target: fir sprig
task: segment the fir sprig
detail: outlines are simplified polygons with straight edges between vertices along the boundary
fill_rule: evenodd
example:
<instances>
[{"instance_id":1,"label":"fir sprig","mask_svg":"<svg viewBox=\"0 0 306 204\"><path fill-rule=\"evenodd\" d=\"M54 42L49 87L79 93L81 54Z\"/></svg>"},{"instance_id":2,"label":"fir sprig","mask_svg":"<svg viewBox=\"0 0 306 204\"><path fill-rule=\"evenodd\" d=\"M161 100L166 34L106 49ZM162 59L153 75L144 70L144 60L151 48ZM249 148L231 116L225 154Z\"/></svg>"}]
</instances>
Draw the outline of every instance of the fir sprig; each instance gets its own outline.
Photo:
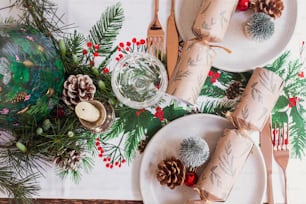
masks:
<instances>
[{"instance_id":1,"label":"fir sprig","mask_svg":"<svg viewBox=\"0 0 306 204\"><path fill-rule=\"evenodd\" d=\"M107 8L106 10L101 16L100 20L94 25L90 31L89 39L95 44L99 44L100 45L99 52L101 55L106 57L112 52L113 48L113 43L119 33L119 31L122 27L122 25L124 18L124 13L120 2L119 2L112 7Z\"/></svg>"}]
</instances>

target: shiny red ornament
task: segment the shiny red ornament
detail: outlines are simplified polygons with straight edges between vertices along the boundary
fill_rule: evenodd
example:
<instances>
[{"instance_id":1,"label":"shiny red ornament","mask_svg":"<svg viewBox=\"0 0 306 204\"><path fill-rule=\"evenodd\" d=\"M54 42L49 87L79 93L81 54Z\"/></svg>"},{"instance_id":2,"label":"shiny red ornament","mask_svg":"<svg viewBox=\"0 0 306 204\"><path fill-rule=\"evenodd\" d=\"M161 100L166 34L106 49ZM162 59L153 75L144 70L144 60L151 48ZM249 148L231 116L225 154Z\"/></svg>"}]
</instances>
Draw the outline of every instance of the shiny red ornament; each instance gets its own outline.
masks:
<instances>
[{"instance_id":1,"label":"shiny red ornament","mask_svg":"<svg viewBox=\"0 0 306 204\"><path fill-rule=\"evenodd\" d=\"M192 187L196 184L198 179L198 175L193 171L188 171L186 174L185 178L184 183L186 186Z\"/></svg>"},{"instance_id":2,"label":"shiny red ornament","mask_svg":"<svg viewBox=\"0 0 306 204\"><path fill-rule=\"evenodd\" d=\"M250 0L239 0L237 7L237 10L240 11L245 11L249 9L250 5Z\"/></svg>"}]
</instances>

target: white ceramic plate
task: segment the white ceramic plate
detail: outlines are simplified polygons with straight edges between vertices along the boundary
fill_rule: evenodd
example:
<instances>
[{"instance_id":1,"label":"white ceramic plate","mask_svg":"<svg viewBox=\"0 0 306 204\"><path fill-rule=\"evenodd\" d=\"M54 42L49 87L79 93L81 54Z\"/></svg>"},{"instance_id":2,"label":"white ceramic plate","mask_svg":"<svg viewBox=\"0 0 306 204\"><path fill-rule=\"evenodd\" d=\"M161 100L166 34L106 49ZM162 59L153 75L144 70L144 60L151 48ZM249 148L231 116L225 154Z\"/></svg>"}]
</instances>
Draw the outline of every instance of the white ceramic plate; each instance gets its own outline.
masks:
<instances>
[{"instance_id":1,"label":"white ceramic plate","mask_svg":"<svg viewBox=\"0 0 306 204\"><path fill-rule=\"evenodd\" d=\"M204 138L207 142L210 148L210 151L214 151L218 138L222 135L225 128L232 128L231 123L227 120L218 116L206 114L195 114L177 119L161 129L151 140L146 147L141 163L140 172L140 184L143 200L145 204L184 204L186 200L193 199L191 198L199 199L198 195L190 188L184 185L176 188L172 190L165 186L161 186L156 178L156 174L157 164L162 160L169 156L174 156L178 157L178 153L180 144L183 139L192 136L196 136ZM226 203L227 204L237 204L262 203L263 195L265 191L266 179L264 162L261 154L257 146L254 145L254 147L244 166L242 171Z\"/></svg>"},{"instance_id":2,"label":"white ceramic plate","mask_svg":"<svg viewBox=\"0 0 306 204\"><path fill-rule=\"evenodd\" d=\"M279 55L285 48L291 38L295 28L297 17L297 0L284 0L284 10L281 17L275 20L275 32L270 39L262 42L256 42L245 37L243 30L243 25L252 13L251 9L247 12L235 12L232 17L228 30L222 42L216 43L232 50L231 55L220 49L216 49L217 55L212 65L225 71L240 72L251 70L259 66L264 66ZM194 37L191 28L202 0L176 0L175 17L178 30L183 40L185 41Z\"/></svg>"}]
</instances>

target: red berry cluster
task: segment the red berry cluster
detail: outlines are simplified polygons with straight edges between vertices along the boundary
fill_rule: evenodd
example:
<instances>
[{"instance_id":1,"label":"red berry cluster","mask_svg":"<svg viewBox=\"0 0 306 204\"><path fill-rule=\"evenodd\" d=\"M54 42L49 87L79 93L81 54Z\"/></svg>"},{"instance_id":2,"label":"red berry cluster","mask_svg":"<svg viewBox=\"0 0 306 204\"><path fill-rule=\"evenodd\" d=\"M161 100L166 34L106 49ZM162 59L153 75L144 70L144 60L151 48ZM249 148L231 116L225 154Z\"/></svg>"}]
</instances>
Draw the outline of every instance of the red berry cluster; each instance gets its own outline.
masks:
<instances>
[{"instance_id":1,"label":"red berry cluster","mask_svg":"<svg viewBox=\"0 0 306 204\"><path fill-rule=\"evenodd\" d=\"M156 106L156 111L154 115L154 116L160 120L160 121L164 121L164 113L163 109L159 106L157 108Z\"/></svg>"},{"instance_id":2,"label":"red berry cluster","mask_svg":"<svg viewBox=\"0 0 306 204\"><path fill-rule=\"evenodd\" d=\"M105 167L108 168L112 169L114 167L119 167L119 168L127 161L121 156L123 155L120 155L115 158L115 151L111 151L111 153L109 154L107 154L102 146L102 144L100 140L100 138L96 138L96 142L95 144L97 149L99 153L98 156L103 160L101 161L105 162Z\"/></svg>"},{"instance_id":3,"label":"red berry cluster","mask_svg":"<svg viewBox=\"0 0 306 204\"><path fill-rule=\"evenodd\" d=\"M95 65L94 58L99 56L99 51L100 45L98 44L93 45L93 43L91 42L87 42L87 48L84 48L82 52L83 56L87 57L86 58L86 62L90 61L89 62L89 65L92 66L94 66Z\"/></svg>"},{"instance_id":4,"label":"red berry cluster","mask_svg":"<svg viewBox=\"0 0 306 204\"><path fill-rule=\"evenodd\" d=\"M119 61L125 54L131 53L135 51L146 51L146 41L143 39L137 40L136 38L132 38L132 41L127 41L126 43L122 42L119 43L117 50L119 53L115 60Z\"/></svg>"},{"instance_id":5,"label":"red berry cluster","mask_svg":"<svg viewBox=\"0 0 306 204\"><path fill-rule=\"evenodd\" d=\"M219 72L215 72L212 70L210 70L208 74L208 75L211 79L210 78L211 82L211 83L215 83L217 80L218 79L220 78L220 73Z\"/></svg>"},{"instance_id":6,"label":"red berry cluster","mask_svg":"<svg viewBox=\"0 0 306 204\"><path fill-rule=\"evenodd\" d=\"M299 98L297 97L292 97L288 99L288 105L290 108L295 107L296 107L298 102L299 102Z\"/></svg>"}]
</instances>

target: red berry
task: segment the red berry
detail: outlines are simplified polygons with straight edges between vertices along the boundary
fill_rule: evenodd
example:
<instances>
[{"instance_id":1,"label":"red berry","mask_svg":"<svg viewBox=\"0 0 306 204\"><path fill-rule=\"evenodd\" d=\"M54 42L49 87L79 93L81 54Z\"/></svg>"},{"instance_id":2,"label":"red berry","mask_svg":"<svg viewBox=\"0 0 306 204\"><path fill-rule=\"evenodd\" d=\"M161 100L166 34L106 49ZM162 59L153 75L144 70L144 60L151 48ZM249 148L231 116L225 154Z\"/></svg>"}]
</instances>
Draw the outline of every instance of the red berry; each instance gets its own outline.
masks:
<instances>
[{"instance_id":1,"label":"red berry","mask_svg":"<svg viewBox=\"0 0 306 204\"><path fill-rule=\"evenodd\" d=\"M98 141L94 144L97 146L101 145L100 144L100 142Z\"/></svg>"},{"instance_id":2,"label":"red berry","mask_svg":"<svg viewBox=\"0 0 306 204\"><path fill-rule=\"evenodd\" d=\"M123 48L124 47L124 43L122 42L120 42L119 45L119 47Z\"/></svg>"},{"instance_id":3,"label":"red berry","mask_svg":"<svg viewBox=\"0 0 306 204\"><path fill-rule=\"evenodd\" d=\"M94 52L94 56L97 57L99 56L99 53L98 52Z\"/></svg>"},{"instance_id":4,"label":"red berry","mask_svg":"<svg viewBox=\"0 0 306 204\"><path fill-rule=\"evenodd\" d=\"M244 11L248 10L248 9L250 6L250 0L239 0L237 7L237 10L240 11Z\"/></svg>"},{"instance_id":5,"label":"red berry","mask_svg":"<svg viewBox=\"0 0 306 204\"><path fill-rule=\"evenodd\" d=\"M184 184L187 186L192 187L197 183L198 177L196 173L194 172L190 172L190 171L186 173L186 178L185 176Z\"/></svg>"},{"instance_id":6,"label":"red berry","mask_svg":"<svg viewBox=\"0 0 306 204\"><path fill-rule=\"evenodd\" d=\"M103 71L104 74L108 74L109 73L109 69L108 68L104 68Z\"/></svg>"},{"instance_id":7,"label":"red berry","mask_svg":"<svg viewBox=\"0 0 306 204\"><path fill-rule=\"evenodd\" d=\"M103 154L101 154L97 155L101 158L103 157Z\"/></svg>"},{"instance_id":8,"label":"red berry","mask_svg":"<svg viewBox=\"0 0 306 204\"><path fill-rule=\"evenodd\" d=\"M99 44L95 44L94 47L95 50L98 50L100 46Z\"/></svg>"},{"instance_id":9,"label":"red berry","mask_svg":"<svg viewBox=\"0 0 306 204\"><path fill-rule=\"evenodd\" d=\"M88 42L87 45L87 47L92 47L93 43L92 45L92 42Z\"/></svg>"},{"instance_id":10,"label":"red berry","mask_svg":"<svg viewBox=\"0 0 306 204\"><path fill-rule=\"evenodd\" d=\"M65 113L63 108L59 108L57 109L57 113L56 117L59 118L60 118L64 117Z\"/></svg>"},{"instance_id":11,"label":"red berry","mask_svg":"<svg viewBox=\"0 0 306 204\"><path fill-rule=\"evenodd\" d=\"M89 52L85 49L83 49L82 54L85 55Z\"/></svg>"},{"instance_id":12,"label":"red berry","mask_svg":"<svg viewBox=\"0 0 306 204\"><path fill-rule=\"evenodd\" d=\"M129 42L126 42L126 46L131 46L131 42L127 41Z\"/></svg>"},{"instance_id":13,"label":"red berry","mask_svg":"<svg viewBox=\"0 0 306 204\"><path fill-rule=\"evenodd\" d=\"M141 39L140 42L140 44L145 44L145 40L143 39Z\"/></svg>"},{"instance_id":14,"label":"red berry","mask_svg":"<svg viewBox=\"0 0 306 204\"><path fill-rule=\"evenodd\" d=\"M136 37L135 39L134 37L132 40L133 43L136 43L137 41Z\"/></svg>"}]
</instances>

